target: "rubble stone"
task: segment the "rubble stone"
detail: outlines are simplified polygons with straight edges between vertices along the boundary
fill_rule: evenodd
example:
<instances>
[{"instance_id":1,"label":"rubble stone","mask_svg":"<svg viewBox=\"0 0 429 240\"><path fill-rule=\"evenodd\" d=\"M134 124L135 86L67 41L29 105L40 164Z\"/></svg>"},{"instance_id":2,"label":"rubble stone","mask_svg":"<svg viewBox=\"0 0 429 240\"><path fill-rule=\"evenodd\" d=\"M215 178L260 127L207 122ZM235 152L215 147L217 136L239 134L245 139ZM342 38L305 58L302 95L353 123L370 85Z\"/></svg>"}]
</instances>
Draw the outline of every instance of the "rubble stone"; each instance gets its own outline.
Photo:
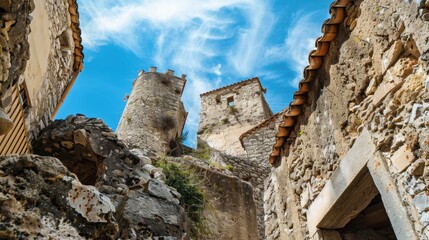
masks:
<instances>
[{"instance_id":1,"label":"rubble stone","mask_svg":"<svg viewBox=\"0 0 429 240\"><path fill-rule=\"evenodd\" d=\"M161 168L157 168L150 164L151 160L138 149L129 150L123 146L110 129L101 119L87 118L83 115L71 116L63 120L57 120L43 130L35 143L34 150L37 154L54 156L60 159L62 163L82 181L91 186L87 186L70 180L71 189L66 197L70 206L90 222L107 222L105 214L113 212L118 225L121 236L126 238L132 236L138 239L160 236L170 236L179 239L189 239L189 225L185 210L180 206L179 195L160 180L166 180ZM45 150L50 147L50 151ZM147 209L138 209L142 207Z\"/></svg>"}]
</instances>

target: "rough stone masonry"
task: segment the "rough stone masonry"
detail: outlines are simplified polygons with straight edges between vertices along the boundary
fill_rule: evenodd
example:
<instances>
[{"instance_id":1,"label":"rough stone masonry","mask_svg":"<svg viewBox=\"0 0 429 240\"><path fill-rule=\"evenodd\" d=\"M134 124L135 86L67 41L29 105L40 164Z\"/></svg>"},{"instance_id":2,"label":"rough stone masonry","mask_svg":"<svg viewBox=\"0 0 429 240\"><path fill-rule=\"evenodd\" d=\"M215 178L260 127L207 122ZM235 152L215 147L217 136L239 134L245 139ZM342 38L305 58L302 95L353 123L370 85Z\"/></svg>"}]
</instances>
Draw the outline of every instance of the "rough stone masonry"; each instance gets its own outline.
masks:
<instances>
[{"instance_id":1,"label":"rough stone masonry","mask_svg":"<svg viewBox=\"0 0 429 240\"><path fill-rule=\"evenodd\" d=\"M324 35L317 44L319 53L325 43L329 47L319 68L315 68L317 55L310 63L306 77L314 76L314 80L301 84L300 93L308 92L306 103L298 107L302 110L292 132L281 149L280 156L274 164L265 188L266 239L394 239L429 239L429 193L428 142L429 110L429 90L427 86L429 67L429 23L427 18L429 2L425 1L374 1L360 0L356 1L335 1L331 8L331 19L323 25ZM376 214L371 219L368 214ZM305 90L304 85L311 87ZM287 124L283 121L280 126Z\"/></svg>"},{"instance_id":2,"label":"rough stone masonry","mask_svg":"<svg viewBox=\"0 0 429 240\"><path fill-rule=\"evenodd\" d=\"M128 100L117 129L118 137L131 147L137 147L142 149L148 153L153 155L163 153L169 153L175 145L174 141L181 137L182 131L186 120L187 114L182 103L181 98L186 82L186 74L179 78L174 75L174 71L168 70L165 74L156 72L156 68L152 67L148 72L141 71L138 77L133 84L133 88Z\"/></svg>"}]
</instances>

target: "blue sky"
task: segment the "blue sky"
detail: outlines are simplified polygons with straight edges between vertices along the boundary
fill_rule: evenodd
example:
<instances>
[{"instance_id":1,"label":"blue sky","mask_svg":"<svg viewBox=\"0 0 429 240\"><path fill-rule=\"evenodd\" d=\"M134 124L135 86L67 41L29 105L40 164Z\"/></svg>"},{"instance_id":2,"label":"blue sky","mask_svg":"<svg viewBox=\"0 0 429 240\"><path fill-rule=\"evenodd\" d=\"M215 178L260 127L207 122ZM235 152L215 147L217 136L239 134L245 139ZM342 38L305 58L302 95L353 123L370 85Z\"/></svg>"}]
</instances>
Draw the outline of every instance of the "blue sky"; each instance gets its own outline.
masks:
<instances>
[{"instance_id":1,"label":"blue sky","mask_svg":"<svg viewBox=\"0 0 429 240\"><path fill-rule=\"evenodd\" d=\"M307 57L310 50L314 48L314 40L321 35L321 27L324 20L329 17L328 10L331 0L300 1L296 0L124 0L94 0L88 1L78 0L85 57L84 68L56 117L60 119L72 114L82 113L89 117L100 117L115 131L126 102L123 97L131 92L131 84L141 69L146 70L152 66L158 67L158 72L164 72L168 69L174 70L176 77L186 73L188 81L183 96L185 107L189 113L186 128L189 132L189 145L194 141L198 126L200 105L199 94L239 81L254 77L259 77L263 86L269 90L265 96L274 113L288 106L304 68L308 63Z\"/></svg>"}]
</instances>

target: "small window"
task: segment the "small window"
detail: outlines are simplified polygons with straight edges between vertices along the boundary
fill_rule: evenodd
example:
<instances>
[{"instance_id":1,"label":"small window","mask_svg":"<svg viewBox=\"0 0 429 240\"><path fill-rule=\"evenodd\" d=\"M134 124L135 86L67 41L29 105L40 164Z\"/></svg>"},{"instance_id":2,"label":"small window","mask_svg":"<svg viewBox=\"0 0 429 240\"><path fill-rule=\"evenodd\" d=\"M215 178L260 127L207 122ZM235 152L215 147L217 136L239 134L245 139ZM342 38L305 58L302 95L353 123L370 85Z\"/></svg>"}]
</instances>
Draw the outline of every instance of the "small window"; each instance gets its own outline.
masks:
<instances>
[{"instance_id":1,"label":"small window","mask_svg":"<svg viewBox=\"0 0 429 240\"><path fill-rule=\"evenodd\" d=\"M18 87L19 95L22 106L24 111L28 109L31 105L28 93L28 90L26 85L24 81L23 83L19 84Z\"/></svg>"},{"instance_id":2,"label":"small window","mask_svg":"<svg viewBox=\"0 0 429 240\"><path fill-rule=\"evenodd\" d=\"M234 99L233 97L228 97L227 100L227 105L230 107L234 107L235 106Z\"/></svg>"}]
</instances>

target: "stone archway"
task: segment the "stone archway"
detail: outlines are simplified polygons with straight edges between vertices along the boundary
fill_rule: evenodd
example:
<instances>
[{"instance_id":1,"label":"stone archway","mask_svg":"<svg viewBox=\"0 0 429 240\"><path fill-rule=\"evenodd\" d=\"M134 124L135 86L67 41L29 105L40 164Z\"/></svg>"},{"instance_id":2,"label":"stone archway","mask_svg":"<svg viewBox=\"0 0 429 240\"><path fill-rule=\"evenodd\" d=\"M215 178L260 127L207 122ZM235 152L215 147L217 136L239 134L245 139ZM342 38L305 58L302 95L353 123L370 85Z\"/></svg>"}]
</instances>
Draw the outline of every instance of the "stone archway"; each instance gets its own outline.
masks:
<instances>
[{"instance_id":1,"label":"stone archway","mask_svg":"<svg viewBox=\"0 0 429 240\"><path fill-rule=\"evenodd\" d=\"M387 165L382 155L376 151L376 147L372 142L369 132L364 130L341 162L329 181L328 180L321 192L309 208L307 216L310 235L314 239L320 240L324 239L335 240L342 240L341 234L348 230L348 224L363 215L369 207L377 206L381 217L387 215L387 222L381 222L386 226L392 226L396 239L418 239L412 226L412 223L400 198L394 182L388 170ZM371 230L371 223L367 223L366 230ZM386 236L391 235L391 233L386 233ZM374 234L378 234L376 229Z\"/></svg>"}]
</instances>

